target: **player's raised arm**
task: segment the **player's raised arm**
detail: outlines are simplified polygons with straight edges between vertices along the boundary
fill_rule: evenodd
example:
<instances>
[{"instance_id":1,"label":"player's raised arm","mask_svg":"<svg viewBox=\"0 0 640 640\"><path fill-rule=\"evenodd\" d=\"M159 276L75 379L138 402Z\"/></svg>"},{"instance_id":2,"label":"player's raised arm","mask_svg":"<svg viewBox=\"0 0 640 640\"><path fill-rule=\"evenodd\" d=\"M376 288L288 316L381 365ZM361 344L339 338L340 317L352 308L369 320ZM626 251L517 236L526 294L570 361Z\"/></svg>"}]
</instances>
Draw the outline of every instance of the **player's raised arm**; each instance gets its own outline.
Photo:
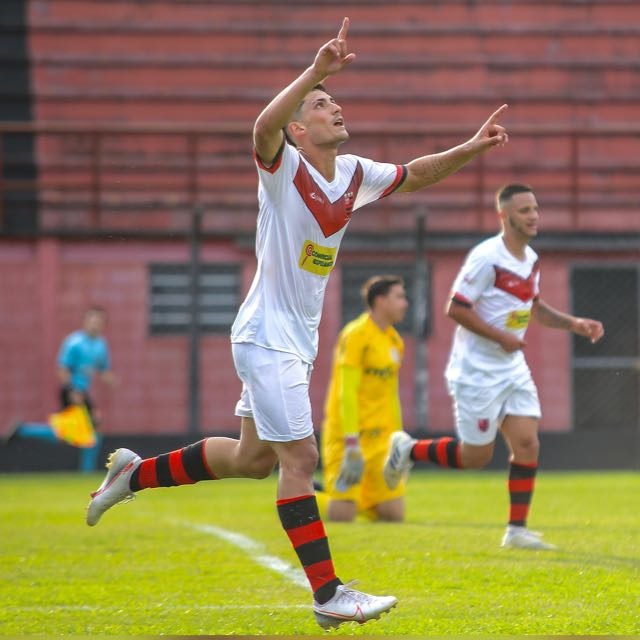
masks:
<instances>
[{"instance_id":1,"label":"player's raised arm","mask_svg":"<svg viewBox=\"0 0 640 640\"><path fill-rule=\"evenodd\" d=\"M498 121L507 107L506 103L494 112L473 137L466 142L441 153L433 154L415 159L407 164L407 177L397 192L412 192L436 183L458 170L476 156L496 146L502 146L508 142L508 135L504 126L500 125Z\"/></svg>"},{"instance_id":2,"label":"player's raised arm","mask_svg":"<svg viewBox=\"0 0 640 640\"><path fill-rule=\"evenodd\" d=\"M275 157L283 141L283 129L288 123L309 91L329 76L336 74L355 59L355 53L348 53L347 37L349 25L349 19L345 17L337 36L321 46L311 66L309 67L270 102L258 117L254 126L254 145L258 156L264 163L269 164Z\"/></svg>"}]
</instances>

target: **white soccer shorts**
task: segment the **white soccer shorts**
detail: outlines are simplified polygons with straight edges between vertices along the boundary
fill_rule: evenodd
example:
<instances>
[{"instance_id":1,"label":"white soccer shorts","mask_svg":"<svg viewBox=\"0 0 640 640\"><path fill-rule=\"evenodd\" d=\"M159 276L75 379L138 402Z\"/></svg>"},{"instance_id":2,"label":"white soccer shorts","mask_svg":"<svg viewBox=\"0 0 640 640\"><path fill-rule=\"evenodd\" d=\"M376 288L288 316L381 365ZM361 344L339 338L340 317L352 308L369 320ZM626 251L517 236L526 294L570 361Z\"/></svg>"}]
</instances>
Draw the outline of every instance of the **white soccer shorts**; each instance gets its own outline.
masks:
<instances>
[{"instance_id":1,"label":"white soccer shorts","mask_svg":"<svg viewBox=\"0 0 640 640\"><path fill-rule=\"evenodd\" d=\"M506 380L501 384L484 387L469 385L457 382L448 382L449 392L452 398L457 433L461 440L471 445L480 446L488 444L495 440L497 431L506 415L541 418L540 404L535 384L529 374L527 378L516 380Z\"/></svg>"},{"instance_id":2,"label":"white soccer shorts","mask_svg":"<svg viewBox=\"0 0 640 640\"><path fill-rule=\"evenodd\" d=\"M296 355L262 347L249 343L232 343L232 353L237 373L243 384L240 398L235 409L235 416L253 418L259 439L265 441L284 442L302 439L314 434L309 388L312 365L304 362Z\"/></svg>"}]
</instances>

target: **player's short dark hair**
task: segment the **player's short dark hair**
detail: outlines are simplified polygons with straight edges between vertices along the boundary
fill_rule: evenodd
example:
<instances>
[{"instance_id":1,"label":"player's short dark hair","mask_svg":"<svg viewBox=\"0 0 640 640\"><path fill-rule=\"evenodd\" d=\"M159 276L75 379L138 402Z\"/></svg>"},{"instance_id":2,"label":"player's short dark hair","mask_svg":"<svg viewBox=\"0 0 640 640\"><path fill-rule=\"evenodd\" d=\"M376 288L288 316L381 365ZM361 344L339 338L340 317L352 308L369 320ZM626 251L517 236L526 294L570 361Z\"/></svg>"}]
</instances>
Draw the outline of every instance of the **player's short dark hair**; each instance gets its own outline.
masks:
<instances>
[{"instance_id":1,"label":"player's short dark hair","mask_svg":"<svg viewBox=\"0 0 640 640\"><path fill-rule=\"evenodd\" d=\"M394 285L404 285L404 281L402 277L395 275L375 275L368 279L361 287L361 293L364 304L367 308L372 309L376 298L382 296L386 296Z\"/></svg>"},{"instance_id":2,"label":"player's short dark hair","mask_svg":"<svg viewBox=\"0 0 640 640\"><path fill-rule=\"evenodd\" d=\"M302 107L307 96L301 101L287 124L283 129L286 141L292 146L297 147L296 143L290 136L287 129L289 123L299 118ZM317 90L327 92L326 87L321 83L317 83L308 93Z\"/></svg>"},{"instance_id":3,"label":"player's short dark hair","mask_svg":"<svg viewBox=\"0 0 640 640\"><path fill-rule=\"evenodd\" d=\"M511 199L515 195L519 193L533 193L533 189L528 185L520 183L510 183L498 189L496 193L496 205L499 210L501 210L505 203Z\"/></svg>"}]
</instances>

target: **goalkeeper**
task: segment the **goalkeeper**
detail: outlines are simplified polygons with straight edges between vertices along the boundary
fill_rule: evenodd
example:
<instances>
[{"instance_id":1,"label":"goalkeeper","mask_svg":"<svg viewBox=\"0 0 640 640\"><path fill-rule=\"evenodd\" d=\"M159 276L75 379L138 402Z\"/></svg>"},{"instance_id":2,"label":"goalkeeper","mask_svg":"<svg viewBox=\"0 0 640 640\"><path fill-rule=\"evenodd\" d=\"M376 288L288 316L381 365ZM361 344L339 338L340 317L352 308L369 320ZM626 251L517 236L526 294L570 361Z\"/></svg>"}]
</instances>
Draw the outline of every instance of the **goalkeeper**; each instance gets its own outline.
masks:
<instances>
[{"instance_id":1,"label":"goalkeeper","mask_svg":"<svg viewBox=\"0 0 640 640\"><path fill-rule=\"evenodd\" d=\"M359 512L371 518L386 521L402 521L404 516L404 482L391 491L386 485L382 473L391 433L402 428L401 412L398 388L398 373L403 357L404 343L394 326L403 320L408 307L403 280L399 276L373 276L362 287L362 295L367 311L346 325L340 333L334 352L332 373L325 405L325 416L321 437L321 450L323 465L323 484L328 497L327 516L330 521L352 521Z\"/></svg>"}]
</instances>

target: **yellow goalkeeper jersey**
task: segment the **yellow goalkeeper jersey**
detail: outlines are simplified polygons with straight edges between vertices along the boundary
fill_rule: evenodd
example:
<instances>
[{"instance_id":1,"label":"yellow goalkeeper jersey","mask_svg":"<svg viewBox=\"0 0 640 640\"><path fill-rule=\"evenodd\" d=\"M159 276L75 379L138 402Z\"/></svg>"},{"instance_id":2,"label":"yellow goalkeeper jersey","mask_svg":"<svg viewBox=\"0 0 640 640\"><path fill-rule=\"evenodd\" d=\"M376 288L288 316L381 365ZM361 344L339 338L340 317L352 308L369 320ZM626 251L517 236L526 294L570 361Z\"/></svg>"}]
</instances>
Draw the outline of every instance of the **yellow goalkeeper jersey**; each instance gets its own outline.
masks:
<instances>
[{"instance_id":1,"label":"yellow goalkeeper jersey","mask_svg":"<svg viewBox=\"0 0 640 640\"><path fill-rule=\"evenodd\" d=\"M324 436L342 438L346 434L364 432L369 436L382 435L401 428L402 421L398 389L398 374L404 354L404 343L398 332L391 326L382 331L366 312L343 327L334 350L332 373L325 406ZM354 418L357 424L343 425L345 415L342 395L344 387L342 376L345 367L360 372L357 390L357 414Z\"/></svg>"}]
</instances>

